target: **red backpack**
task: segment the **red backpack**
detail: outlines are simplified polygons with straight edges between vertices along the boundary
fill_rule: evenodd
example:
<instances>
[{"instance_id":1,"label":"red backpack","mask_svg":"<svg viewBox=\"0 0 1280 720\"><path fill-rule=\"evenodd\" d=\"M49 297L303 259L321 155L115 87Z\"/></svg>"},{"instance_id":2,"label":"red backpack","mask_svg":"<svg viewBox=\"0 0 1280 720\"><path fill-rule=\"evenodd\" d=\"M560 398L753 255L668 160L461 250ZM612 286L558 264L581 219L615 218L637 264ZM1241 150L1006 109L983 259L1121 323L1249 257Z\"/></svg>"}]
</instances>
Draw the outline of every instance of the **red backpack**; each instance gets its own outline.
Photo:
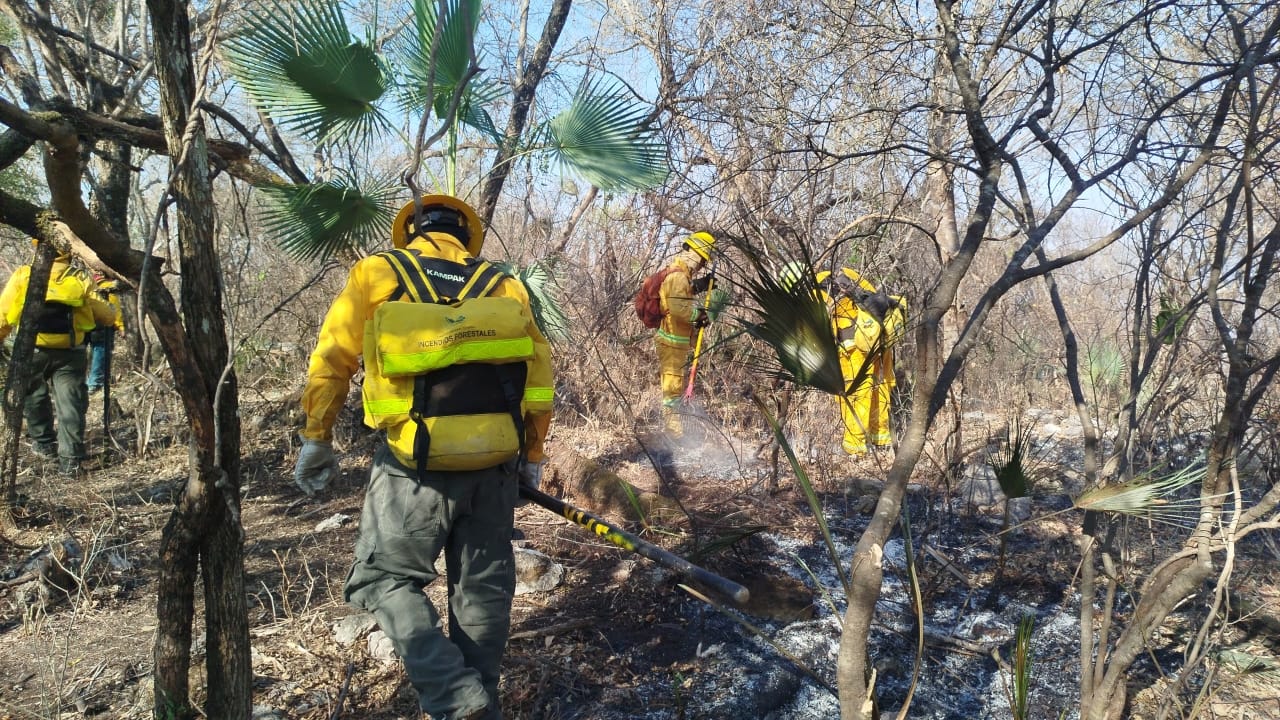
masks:
<instances>
[{"instance_id":1,"label":"red backpack","mask_svg":"<svg viewBox=\"0 0 1280 720\"><path fill-rule=\"evenodd\" d=\"M652 274L646 278L634 299L634 304L637 315L646 328L658 328L663 318L663 313L661 305L660 289L665 279L675 268L669 267Z\"/></svg>"}]
</instances>

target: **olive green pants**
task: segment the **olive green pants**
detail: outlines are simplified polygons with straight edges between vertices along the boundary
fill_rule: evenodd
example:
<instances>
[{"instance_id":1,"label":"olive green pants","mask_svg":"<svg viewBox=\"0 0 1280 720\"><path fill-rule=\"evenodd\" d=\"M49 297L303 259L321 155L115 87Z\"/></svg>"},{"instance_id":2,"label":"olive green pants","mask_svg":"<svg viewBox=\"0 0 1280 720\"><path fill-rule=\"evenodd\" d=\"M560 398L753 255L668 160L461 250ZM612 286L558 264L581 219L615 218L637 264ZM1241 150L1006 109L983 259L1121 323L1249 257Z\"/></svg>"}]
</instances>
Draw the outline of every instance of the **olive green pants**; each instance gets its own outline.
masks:
<instances>
[{"instance_id":1,"label":"olive green pants","mask_svg":"<svg viewBox=\"0 0 1280 720\"><path fill-rule=\"evenodd\" d=\"M25 390L23 410L29 436L33 442L43 445L57 445L60 459L77 460L84 458L85 415L88 407L88 394L85 380L87 364L85 348L55 349L36 347L33 353ZM56 430L54 419L56 410Z\"/></svg>"},{"instance_id":2,"label":"olive green pants","mask_svg":"<svg viewBox=\"0 0 1280 720\"><path fill-rule=\"evenodd\" d=\"M415 472L399 464L384 443L374 457L356 544L356 558L343 590L348 603L372 612L404 662L408 678L419 694L421 708L434 717L456 717L486 706L491 708L485 720L501 720L497 694L501 663L508 636L515 575L512 545L513 511L519 494L514 462L473 472L431 472L420 482ZM449 598L449 636L442 632L440 615L423 590L438 577L434 562L443 553Z\"/></svg>"}]
</instances>

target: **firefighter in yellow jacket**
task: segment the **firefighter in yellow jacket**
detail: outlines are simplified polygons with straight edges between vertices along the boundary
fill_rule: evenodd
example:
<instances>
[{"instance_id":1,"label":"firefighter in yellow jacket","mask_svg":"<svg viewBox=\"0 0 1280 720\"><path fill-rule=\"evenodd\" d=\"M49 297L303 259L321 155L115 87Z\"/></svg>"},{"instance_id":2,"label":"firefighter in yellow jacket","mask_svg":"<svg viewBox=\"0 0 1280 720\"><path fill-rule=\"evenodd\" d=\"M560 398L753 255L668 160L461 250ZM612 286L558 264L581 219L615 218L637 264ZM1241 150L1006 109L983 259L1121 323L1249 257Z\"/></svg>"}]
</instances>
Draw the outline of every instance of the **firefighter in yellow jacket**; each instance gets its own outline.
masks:
<instances>
[{"instance_id":1,"label":"firefighter in yellow jacket","mask_svg":"<svg viewBox=\"0 0 1280 720\"><path fill-rule=\"evenodd\" d=\"M509 630L515 575L511 537L519 483L539 486L553 399L550 347L533 322L526 287L478 259L485 231L473 208L453 196L428 195L404 207L393 222L393 249L357 262L323 321L302 399L306 419L294 481L309 495L323 489L337 471L331 444L332 427L363 356L365 421L387 432L373 459L352 567L343 589L346 601L372 612L400 655L423 710L435 718L500 719L498 701L499 670ZM464 329L437 334L397 335L397 317L416 309L443 311L445 324ZM444 554L449 602L448 636L424 588L436 579L435 560ZM451 358L459 363L410 376L415 362L445 362ZM483 312L472 298L491 301ZM492 321L497 329L467 324Z\"/></svg>"},{"instance_id":2,"label":"firefighter in yellow jacket","mask_svg":"<svg viewBox=\"0 0 1280 720\"><path fill-rule=\"evenodd\" d=\"M24 392L24 417L34 453L45 457L58 458L60 471L65 475L76 475L85 456L84 437L88 397L85 379L87 363L85 338L95 327L109 326L117 320L113 308L95 298L96 287L87 273L71 265L69 254L60 254L52 263L43 312L36 320L38 332ZM31 267L24 265L16 269L0 294L0 341L4 340L19 323L28 289Z\"/></svg>"},{"instance_id":3,"label":"firefighter in yellow jacket","mask_svg":"<svg viewBox=\"0 0 1280 720\"><path fill-rule=\"evenodd\" d=\"M905 320L905 298L885 294L851 268L842 268L831 284L833 291L833 322L840 353L841 370L846 384L846 396L838 399L844 428L842 445L845 452L855 456L868 452L869 447L884 447L892 444L889 415L890 394L896 383L894 371L894 346L901 337Z\"/></svg>"},{"instance_id":4,"label":"firefighter in yellow jacket","mask_svg":"<svg viewBox=\"0 0 1280 720\"><path fill-rule=\"evenodd\" d=\"M707 275L694 279L694 275L702 271L710 260L715 248L715 238L707 232L695 232L686 238L681 252L677 253L669 263L659 293L663 317L655 335L665 425L669 433L679 436L684 428L681 419L684 410L682 396L685 388L686 372L691 338L696 330L706 325L709 319L702 306L696 302L696 296L708 290L711 278Z\"/></svg>"}]
</instances>

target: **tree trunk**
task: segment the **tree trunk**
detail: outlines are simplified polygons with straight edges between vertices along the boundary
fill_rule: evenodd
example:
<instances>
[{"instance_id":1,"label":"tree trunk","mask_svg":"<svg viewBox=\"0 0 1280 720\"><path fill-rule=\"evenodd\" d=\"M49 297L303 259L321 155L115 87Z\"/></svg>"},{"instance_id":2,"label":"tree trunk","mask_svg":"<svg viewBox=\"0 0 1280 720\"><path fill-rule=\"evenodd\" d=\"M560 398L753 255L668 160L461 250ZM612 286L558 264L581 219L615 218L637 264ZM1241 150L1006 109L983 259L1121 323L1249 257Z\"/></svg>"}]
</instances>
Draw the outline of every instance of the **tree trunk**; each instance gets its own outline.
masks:
<instances>
[{"instance_id":1,"label":"tree trunk","mask_svg":"<svg viewBox=\"0 0 1280 720\"><path fill-rule=\"evenodd\" d=\"M4 487L4 502L0 507L0 531L8 531L13 525L10 509L16 498L17 457L22 425L22 407L28 367L35 345L37 333L35 318L43 306L51 269L56 253L50 242L41 242L31 267L27 291L7 370L3 399L4 424L0 447L3 451L3 459L0 463L0 480Z\"/></svg>"},{"instance_id":2,"label":"tree trunk","mask_svg":"<svg viewBox=\"0 0 1280 720\"><path fill-rule=\"evenodd\" d=\"M533 55L521 70L513 90L512 105L505 132L504 141L498 149L493 165L485 178L478 210L482 220L487 227L492 221L498 198L509 174L511 163L518 154L518 140L524 131L537 87L545 73L552 52L565 25L573 0L553 0L541 37Z\"/></svg>"},{"instance_id":3,"label":"tree trunk","mask_svg":"<svg viewBox=\"0 0 1280 720\"><path fill-rule=\"evenodd\" d=\"M189 666L195 568L201 562L205 604L207 697L204 714L218 718L246 718L251 710L251 663L243 575L243 536L239 521L239 431L235 378L228 365L219 266L213 234L215 223L203 124L191 115L197 95L186 3L175 0L147 0L153 29L166 144L177 168L173 183L182 269L181 311L192 354L207 402L208 425L192 428L190 477L162 536L160 594L158 600L159 630L156 643L156 715L192 716L186 670Z\"/></svg>"}]
</instances>

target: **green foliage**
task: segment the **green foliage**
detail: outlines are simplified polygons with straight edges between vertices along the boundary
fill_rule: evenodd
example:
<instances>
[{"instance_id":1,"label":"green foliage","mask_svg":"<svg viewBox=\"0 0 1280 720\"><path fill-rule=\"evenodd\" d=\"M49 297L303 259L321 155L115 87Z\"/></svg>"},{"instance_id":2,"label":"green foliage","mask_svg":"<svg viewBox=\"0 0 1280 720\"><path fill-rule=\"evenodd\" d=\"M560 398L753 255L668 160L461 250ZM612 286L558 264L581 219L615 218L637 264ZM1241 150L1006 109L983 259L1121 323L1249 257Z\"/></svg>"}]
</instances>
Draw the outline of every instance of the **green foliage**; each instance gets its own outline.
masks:
<instances>
[{"instance_id":1,"label":"green foliage","mask_svg":"<svg viewBox=\"0 0 1280 720\"><path fill-rule=\"evenodd\" d=\"M399 95L402 108L410 112L421 112L430 107L438 118L446 119L449 106L459 85L464 82L471 60L472 43L481 13L480 0L449 0L445 4L443 17L437 17L438 4L433 0L414 0L414 31L403 33L394 47L394 64L404 75L399 84ZM483 106L496 100L503 93L497 85L468 81L459 99L458 120L480 131L496 143L502 139L491 117ZM434 62L432 56L432 43L436 43Z\"/></svg>"},{"instance_id":2,"label":"green foliage","mask_svg":"<svg viewBox=\"0 0 1280 720\"><path fill-rule=\"evenodd\" d=\"M729 303L731 299L730 293L721 287L713 287L708 293L706 304L706 308L709 319L713 321L718 319Z\"/></svg>"},{"instance_id":3,"label":"green foliage","mask_svg":"<svg viewBox=\"0 0 1280 720\"><path fill-rule=\"evenodd\" d=\"M1238 674L1264 674L1280 679L1280 662L1271 657L1257 655L1232 649L1227 649L1217 652L1216 659L1221 666Z\"/></svg>"},{"instance_id":4,"label":"green foliage","mask_svg":"<svg viewBox=\"0 0 1280 720\"><path fill-rule=\"evenodd\" d=\"M1173 345L1184 333L1189 317L1190 308L1182 308L1175 304L1168 296L1160 298L1160 308L1154 320L1153 334L1163 345Z\"/></svg>"},{"instance_id":5,"label":"green foliage","mask_svg":"<svg viewBox=\"0 0 1280 720\"><path fill-rule=\"evenodd\" d=\"M369 181L363 189L353 181L336 180L331 182L305 185L274 185L257 188L263 200L262 214L265 232L276 238L286 251L300 258L325 258L343 248L356 247L376 247L386 243L387 231L394 214L392 203L397 188L389 181Z\"/></svg>"},{"instance_id":6,"label":"green foliage","mask_svg":"<svg viewBox=\"0 0 1280 720\"><path fill-rule=\"evenodd\" d=\"M233 73L258 108L283 125L322 145L341 140L358 146L372 140L388 123L377 104L393 84L403 110L433 114L448 126L443 157L447 170L441 191L454 194L459 130L464 126L474 128L495 144L506 142L484 106L502 95L498 84L482 84L469 74L482 0L445 0L443 7L433 0L414 0L412 26L391 47L392 57L385 63L370 43L352 39L339 0L303 0L289 5L273 0L265 11L250 12L244 31L226 44L224 53ZM532 132L516 156L541 150L605 190L644 189L662 183L668 175L665 147L648 124L650 109L614 87L585 81L567 110ZM358 182L336 181L292 191L277 186L264 192L271 197L268 225L284 234L283 243L300 257L322 257L379 233L385 238L390 222L376 229L372 220L390 219L369 203ZM459 100L456 115L448 113L456 93ZM354 219L342 218L353 208L359 212ZM305 209L310 215L303 217L294 210ZM347 168L354 177L361 169Z\"/></svg>"},{"instance_id":7,"label":"green foliage","mask_svg":"<svg viewBox=\"0 0 1280 720\"><path fill-rule=\"evenodd\" d=\"M237 78L257 107L275 120L319 142L340 137L366 138L386 122L374 104L387 90L383 64L371 46L352 38L338 3L325 0L300 0L286 5L274 1L267 12L251 12L246 31L225 44L224 54Z\"/></svg>"},{"instance_id":8,"label":"green foliage","mask_svg":"<svg viewBox=\"0 0 1280 720\"><path fill-rule=\"evenodd\" d=\"M559 281L557 257L551 257L522 268L510 263L493 263L508 274L520 280L525 286L528 292L531 310L539 329L547 339L553 342L562 342L568 340L570 323L558 298L555 291Z\"/></svg>"},{"instance_id":9,"label":"green foliage","mask_svg":"<svg viewBox=\"0 0 1280 720\"><path fill-rule=\"evenodd\" d=\"M1124 356L1113 344L1103 341L1089 346L1085 356L1085 370L1092 388L1099 390L1115 387L1121 377L1124 367Z\"/></svg>"},{"instance_id":10,"label":"green foliage","mask_svg":"<svg viewBox=\"0 0 1280 720\"><path fill-rule=\"evenodd\" d=\"M1011 709L1013 720L1029 720L1029 695L1031 679L1032 657L1031 641L1034 630L1034 615L1025 615L1020 622L1016 635L1012 669Z\"/></svg>"},{"instance_id":11,"label":"green foliage","mask_svg":"<svg viewBox=\"0 0 1280 720\"><path fill-rule=\"evenodd\" d=\"M1040 456L1034 454L1034 435L1032 427L1023 426L1020 420L1016 419L1010 423L1008 435L999 450L988 456L988 464L992 469L1003 492L1007 498L1021 498L1029 496L1033 485L1042 468Z\"/></svg>"},{"instance_id":12,"label":"green foliage","mask_svg":"<svg viewBox=\"0 0 1280 720\"><path fill-rule=\"evenodd\" d=\"M786 381L837 395L844 395L845 385L841 371L837 341L826 304L812 283L808 281L795 283L788 290L772 274L760 269L755 276L744 282L747 293L754 301L759 320L755 322L744 322L746 332L765 343L774 351L781 369L773 373Z\"/></svg>"},{"instance_id":13,"label":"green foliage","mask_svg":"<svg viewBox=\"0 0 1280 720\"><path fill-rule=\"evenodd\" d=\"M545 142L555 158L603 190L636 189L661 185L669 174L664 145L648 125L649 108L637 103L617 85L605 86L602 81L589 81L582 83L570 107L533 132L535 143Z\"/></svg>"}]
</instances>

